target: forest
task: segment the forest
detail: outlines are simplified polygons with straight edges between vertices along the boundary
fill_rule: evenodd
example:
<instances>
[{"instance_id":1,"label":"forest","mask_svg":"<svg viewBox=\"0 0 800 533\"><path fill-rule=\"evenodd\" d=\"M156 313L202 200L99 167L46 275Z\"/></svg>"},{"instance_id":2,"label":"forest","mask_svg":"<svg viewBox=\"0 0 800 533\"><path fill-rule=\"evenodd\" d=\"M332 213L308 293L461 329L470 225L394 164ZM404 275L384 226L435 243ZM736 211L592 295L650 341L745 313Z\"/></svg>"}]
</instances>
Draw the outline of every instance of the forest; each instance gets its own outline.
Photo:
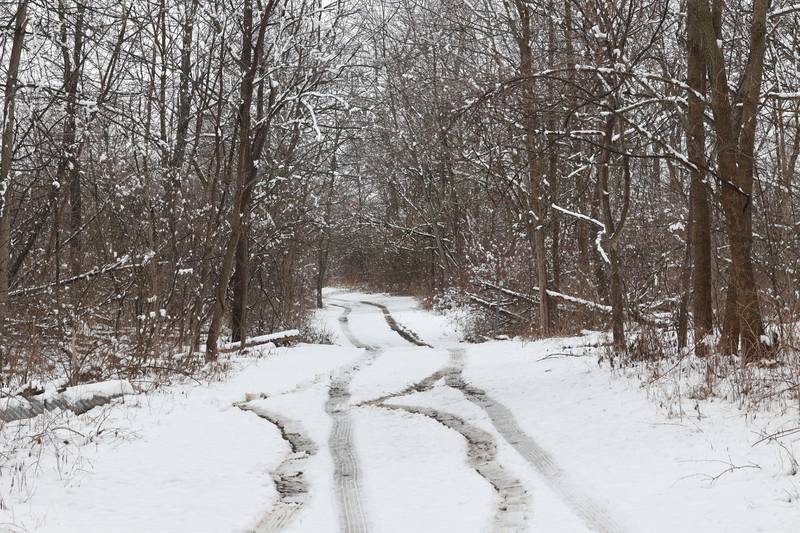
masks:
<instances>
[{"instance_id":1,"label":"forest","mask_svg":"<svg viewBox=\"0 0 800 533\"><path fill-rule=\"evenodd\" d=\"M737 358L741 365L797 364L798 264L800 257L797 172L800 143L799 4L765 0L590 0L126 0L3 2L1 76L4 86L0 189L0 383L13 389L38 378L58 376L72 383L216 361L220 343L302 325L330 280L418 295L434 306L470 305L484 317L481 334L544 337L591 328L611 328L614 354L651 358L665 352Z\"/></svg>"},{"instance_id":2,"label":"forest","mask_svg":"<svg viewBox=\"0 0 800 533\"><path fill-rule=\"evenodd\" d=\"M633 533L800 532L800 4L795 0L3 0L0 8L0 532L201 533L241 532L384 533Z\"/></svg>"}]
</instances>

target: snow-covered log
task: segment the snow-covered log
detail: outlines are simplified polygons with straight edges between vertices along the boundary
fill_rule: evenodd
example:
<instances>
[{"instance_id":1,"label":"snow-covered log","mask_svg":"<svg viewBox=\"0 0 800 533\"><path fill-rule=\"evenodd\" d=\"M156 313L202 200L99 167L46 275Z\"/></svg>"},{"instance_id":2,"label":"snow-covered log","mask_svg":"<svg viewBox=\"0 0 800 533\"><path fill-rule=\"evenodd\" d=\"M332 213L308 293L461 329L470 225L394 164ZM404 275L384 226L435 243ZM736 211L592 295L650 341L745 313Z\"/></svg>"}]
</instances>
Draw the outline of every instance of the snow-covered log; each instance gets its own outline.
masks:
<instances>
[{"instance_id":1,"label":"snow-covered log","mask_svg":"<svg viewBox=\"0 0 800 533\"><path fill-rule=\"evenodd\" d=\"M548 296L570 304L590 309L608 315L611 313L611 306L606 305L555 291L549 290L547 292ZM523 293L505 288L484 280L481 280L477 283L482 287L494 290L506 295L523 300L530 303L538 301L537 297L539 292L537 287L532 288L532 295L528 295ZM646 314L639 310L628 310L630 317L635 320L643 323L658 326L669 325L671 322L663 317L659 317ZM467 294L474 301L473 295ZM487 301L487 304L494 305Z\"/></svg>"},{"instance_id":2,"label":"snow-covered log","mask_svg":"<svg viewBox=\"0 0 800 533\"><path fill-rule=\"evenodd\" d=\"M292 329L254 337L248 337L244 343L238 342L225 343L219 346L218 351L222 353L230 353L245 348L263 345L272 342L272 343L287 342L300 336L300 331L296 329Z\"/></svg>"},{"instance_id":3,"label":"snow-covered log","mask_svg":"<svg viewBox=\"0 0 800 533\"><path fill-rule=\"evenodd\" d=\"M109 403L113 399L126 395L134 394L134 390L131 384L125 380L110 380L102 382L86 384L69 387L61 392L49 391L27 398L20 395L12 395L0 398L0 422L9 422L31 418L47 411L52 411L57 408L72 411L77 414L81 414L95 407Z\"/></svg>"}]
</instances>

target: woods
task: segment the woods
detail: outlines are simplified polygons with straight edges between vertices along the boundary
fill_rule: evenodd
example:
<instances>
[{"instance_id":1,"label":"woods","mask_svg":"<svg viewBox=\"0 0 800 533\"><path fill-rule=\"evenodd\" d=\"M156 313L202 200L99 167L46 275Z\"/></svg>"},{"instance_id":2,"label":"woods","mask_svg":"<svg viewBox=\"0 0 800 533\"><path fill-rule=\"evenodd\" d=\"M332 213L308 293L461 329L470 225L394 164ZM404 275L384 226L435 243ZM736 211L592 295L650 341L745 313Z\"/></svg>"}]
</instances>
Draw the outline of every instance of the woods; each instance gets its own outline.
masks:
<instances>
[{"instance_id":1,"label":"woods","mask_svg":"<svg viewBox=\"0 0 800 533\"><path fill-rule=\"evenodd\" d=\"M239 0L19 1L0 6L4 97L0 178L0 384L14 388L41 377L64 376L70 383L215 361L221 343L301 326L331 280L417 294L441 305L473 305L486 316L490 332L544 337L594 328L612 330L614 352L626 353L645 327L657 327L666 341L700 357L738 355L742 365L771 360L796 347L800 248L796 167L800 146L797 9L790 1L635 0Z\"/></svg>"},{"instance_id":2,"label":"woods","mask_svg":"<svg viewBox=\"0 0 800 533\"><path fill-rule=\"evenodd\" d=\"M622 354L637 337L637 325L660 324L665 338L698 354L740 355L742 364L774 358L783 348L795 347L797 234L795 173L797 128L796 70L794 64L796 8L776 2L509 2L383 2L373 26L381 33L380 116L376 119L392 140L376 142L368 178L383 197L363 220L384 247L360 252L385 265L382 273L355 263L348 272L351 278L367 277L430 295L467 295L490 316L500 313L507 330L545 336L598 324L611 326L615 350ZM550 290L571 297L568 301L548 295Z\"/></svg>"},{"instance_id":3,"label":"woods","mask_svg":"<svg viewBox=\"0 0 800 533\"><path fill-rule=\"evenodd\" d=\"M314 274L306 266L323 223L317 200L329 189L329 176L316 168L327 167L341 144L329 131L345 131L349 96L356 93L354 7L341 2L282 1L208 4L194 0L116 3L63 1L5 4L2 66L5 83L2 161L3 189L0 305L5 322L0 349L0 381L12 387L43 376L65 375L73 383L115 373L141 373L156 365L187 365L170 354L190 354L208 345L207 358L214 359L220 330L231 331L234 342L251 333L278 330L302 322Z\"/></svg>"}]
</instances>

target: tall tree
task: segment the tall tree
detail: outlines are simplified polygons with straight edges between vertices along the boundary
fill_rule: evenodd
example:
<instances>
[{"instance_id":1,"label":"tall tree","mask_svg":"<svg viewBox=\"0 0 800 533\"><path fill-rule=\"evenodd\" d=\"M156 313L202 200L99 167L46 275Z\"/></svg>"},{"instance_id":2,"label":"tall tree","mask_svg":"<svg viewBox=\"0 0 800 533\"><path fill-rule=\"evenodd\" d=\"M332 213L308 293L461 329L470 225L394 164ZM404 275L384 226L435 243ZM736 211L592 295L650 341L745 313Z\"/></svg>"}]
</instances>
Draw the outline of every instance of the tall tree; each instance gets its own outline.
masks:
<instances>
[{"instance_id":1,"label":"tall tree","mask_svg":"<svg viewBox=\"0 0 800 533\"><path fill-rule=\"evenodd\" d=\"M690 210L692 215L691 234L693 265L692 271L693 278L692 303L694 326L695 352L700 356L709 353L706 338L713 330L711 270L711 224L709 194L709 186L706 175L704 97L706 93L706 68L702 45L702 30L698 11L700 7L698 0L687 0L687 83L689 87L686 137L688 157L693 166L691 170L690 199Z\"/></svg>"},{"instance_id":2,"label":"tall tree","mask_svg":"<svg viewBox=\"0 0 800 533\"><path fill-rule=\"evenodd\" d=\"M20 65L20 61L24 43L27 20L28 0L20 0L13 20L14 28L12 45L10 53L5 85L3 108L2 147L0 147L0 338L5 335L5 321L7 317L7 305L9 293L9 277L11 238L11 192L12 166L14 153L15 111L18 77Z\"/></svg>"},{"instance_id":3,"label":"tall tree","mask_svg":"<svg viewBox=\"0 0 800 533\"><path fill-rule=\"evenodd\" d=\"M753 205L754 151L766 45L766 23L770 0L754 0L751 18L748 57L736 93L731 93L727 68L719 29L714 16L722 10L721 0L715 0L713 10L707 0L699 0L698 18L708 74L717 145L717 162L722 191L721 198L731 250L732 267L725 323L723 327L722 346L728 351L735 351L741 336L741 346L744 364L758 358L763 352L762 340L763 325L756 278L752 259L753 237L752 221Z\"/></svg>"}]
</instances>

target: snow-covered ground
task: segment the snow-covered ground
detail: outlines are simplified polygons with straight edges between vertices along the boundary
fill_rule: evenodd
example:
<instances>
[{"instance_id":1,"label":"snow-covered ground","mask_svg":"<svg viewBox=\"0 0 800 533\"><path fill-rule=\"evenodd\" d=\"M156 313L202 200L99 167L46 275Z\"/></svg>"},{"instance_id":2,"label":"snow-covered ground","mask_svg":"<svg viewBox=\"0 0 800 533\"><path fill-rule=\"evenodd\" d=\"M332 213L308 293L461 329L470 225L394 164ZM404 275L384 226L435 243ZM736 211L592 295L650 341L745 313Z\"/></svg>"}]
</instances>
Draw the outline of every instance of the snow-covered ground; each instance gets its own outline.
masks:
<instances>
[{"instance_id":1,"label":"snow-covered ground","mask_svg":"<svg viewBox=\"0 0 800 533\"><path fill-rule=\"evenodd\" d=\"M743 413L727 402L683 400L685 416L673 417L637 381L598 365L596 352L579 346L597 343L599 334L537 342L499 341L476 345L460 344L457 327L442 316L420 309L414 299L330 289L325 292L327 307L316 317L338 346L305 345L237 358L228 378L216 383L163 388L153 394L134 396L79 416L49 413L39 418L64 416L70 428L53 430L70 443L40 447L48 452L35 461L21 453L0 463L0 531L298 531L438 532L501 531L562 532L606 531L627 532L792 532L800 530L800 477L791 456L800 457L798 438L754 445L763 432L798 424L797 414ZM5 428L0 437L12 435L16 422Z\"/></svg>"}]
</instances>

